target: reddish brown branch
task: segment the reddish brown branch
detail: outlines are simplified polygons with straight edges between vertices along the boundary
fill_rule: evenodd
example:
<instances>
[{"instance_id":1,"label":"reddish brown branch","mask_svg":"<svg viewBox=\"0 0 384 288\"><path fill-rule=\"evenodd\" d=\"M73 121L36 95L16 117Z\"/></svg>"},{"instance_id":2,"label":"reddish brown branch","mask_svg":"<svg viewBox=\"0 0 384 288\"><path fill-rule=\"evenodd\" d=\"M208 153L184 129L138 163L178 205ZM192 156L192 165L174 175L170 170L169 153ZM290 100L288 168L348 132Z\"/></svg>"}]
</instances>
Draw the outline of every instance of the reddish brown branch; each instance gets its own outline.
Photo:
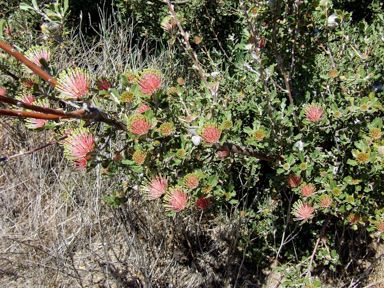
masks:
<instances>
[{"instance_id":1,"label":"reddish brown branch","mask_svg":"<svg viewBox=\"0 0 384 288\"><path fill-rule=\"evenodd\" d=\"M251 149L247 147L243 147L232 143L226 142L224 142L223 145L218 144L218 143L212 145L218 150L221 151L228 151L232 153L244 155L254 157L263 160L267 161L272 162L279 160L283 160L284 159L279 156L277 157L273 157L261 152L256 151Z\"/></svg>"},{"instance_id":2,"label":"reddish brown branch","mask_svg":"<svg viewBox=\"0 0 384 288\"><path fill-rule=\"evenodd\" d=\"M25 57L20 53L18 52L13 48L2 41L0 41L0 48L1 48L21 62L34 72L34 73L38 75L50 84L55 87L59 84L54 78L37 66L32 62Z\"/></svg>"},{"instance_id":3,"label":"reddish brown branch","mask_svg":"<svg viewBox=\"0 0 384 288\"><path fill-rule=\"evenodd\" d=\"M20 111L8 110L4 109L0 109L0 115L2 115L14 117L31 118L40 119L53 120L57 120L65 118L70 118L72 117L64 116L60 116L49 114L38 113L34 112Z\"/></svg>"}]
</instances>

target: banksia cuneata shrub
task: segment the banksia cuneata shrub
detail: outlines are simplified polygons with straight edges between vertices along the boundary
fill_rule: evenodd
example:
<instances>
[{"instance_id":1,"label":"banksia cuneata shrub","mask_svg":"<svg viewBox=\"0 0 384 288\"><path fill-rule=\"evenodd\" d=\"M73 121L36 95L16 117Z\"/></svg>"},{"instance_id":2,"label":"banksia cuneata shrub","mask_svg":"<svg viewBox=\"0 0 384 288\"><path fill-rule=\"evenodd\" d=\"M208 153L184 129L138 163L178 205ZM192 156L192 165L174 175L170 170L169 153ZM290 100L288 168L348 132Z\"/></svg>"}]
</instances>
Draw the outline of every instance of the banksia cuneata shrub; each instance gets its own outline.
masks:
<instances>
[{"instance_id":1,"label":"banksia cuneata shrub","mask_svg":"<svg viewBox=\"0 0 384 288\"><path fill-rule=\"evenodd\" d=\"M183 210L187 207L188 199L188 195L184 192L180 186L176 186L169 189L164 199L165 201L165 206L167 210L172 211L178 211L178 212Z\"/></svg>"},{"instance_id":2,"label":"banksia cuneata shrub","mask_svg":"<svg viewBox=\"0 0 384 288\"><path fill-rule=\"evenodd\" d=\"M158 90L162 83L163 77L160 71L151 69L145 69L145 70L141 72L137 82L140 87L142 93L148 96L150 96L150 95Z\"/></svg>"},{"instance_id":3,"label":"banksia cuneata shrub","mask_svg":"<svg viewBox=\"0 0 384 288\"><path fill-rule=\"evenodd\" d=\"M200 135L204 141L208 143L208 144L212 144L217 143L220 139L222 131L221 128L219 128L217 124L211 123L206 123L208 124L204 124L200 131Z\"/></svg>"},{"instance_id":4,"label":"banksia cuneata shrub","mask_svg":"<svg viewBox=\"0 0 384 288\"><path fill-rule=\"evenodd\" d=\"M161 174L157 175L153 174L149 180L148 178L145 184L143 189L145 192L146 197L150 200L158 198L162 196L167 191L168 183L167 177Z\"/></svg>"},{"instance_id":5,"label":"banksia cuneata shrub","mask_svg":"<svg viewBox=\"0 0 384 288\"><path fill-rule=\"evenodd\" d=\"M128 130L132 133L138 135L143 135L147 133L151 127L151 124L145 116L140 114L135 114L130 117L127 126Z\"/></svg>"},{"instance_id":6,"label":"banksia cuneata shrub","mask_svg":"<svg viewBox=\"0 0 384 288\"><path fill-rule=\"evenodd\" d=\"M67 157L69 161L73 162L75 170L79 170L85 168L87 165L87 160L91 159L91 155L86 155L94 150L94 145L95 139L93 135L89 131L84 128L79 128L74 130L69 134L68 138L63 141L64 152Z\"/></svg>"},{"instance_id":7,"label":"banksia cuneata shrub","mask_svg":"<svg viewBox=\"0 0 384 288\"><path fill-rule=\"evenodd\" d=\"M50 52L49 48L40 46L35 46L31 48L25 53L26 58L27 58L32 62L39 67L42 67L42 64L40 63L40 59L44 59L47 62L49 62L50 58Z\"/></svg>"},{"instance_id":8,"label":"banksia cuneata shrub","mask_svg":"<svg viewBox=\"0 0 384 288\"><path fill-rule=\"evenodd\" d=\"M91 78L90 74L86 71L77 67L76 69L69 69L65 73L65 71L61 73L58 80L59 84L56 88L66 96L61 98L71 99L77 99L82 97L88 95L89 91L88 89L91 83Z\"/></svg>"}]
</instances>

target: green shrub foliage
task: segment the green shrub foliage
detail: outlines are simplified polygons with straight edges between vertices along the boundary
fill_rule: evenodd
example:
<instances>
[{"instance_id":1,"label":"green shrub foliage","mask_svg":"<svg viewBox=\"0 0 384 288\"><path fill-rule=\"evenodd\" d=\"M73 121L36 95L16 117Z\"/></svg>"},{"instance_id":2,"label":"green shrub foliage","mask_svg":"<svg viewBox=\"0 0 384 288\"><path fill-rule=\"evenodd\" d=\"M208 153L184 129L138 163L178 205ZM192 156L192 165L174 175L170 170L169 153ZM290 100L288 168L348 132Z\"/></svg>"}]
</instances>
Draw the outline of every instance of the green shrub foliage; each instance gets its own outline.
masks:
<instances>
[{"instance_id":1,"label":"green shrub foliage","mask_svg":"<svg viewBox=\"0 0 384 288\"><path fill-rule=\"evenodd\" d=\"M282 1L222 1L198 0L166 2L168 1L116 1L120 16L111 19L113 25L124 27L133 23L123 41L134 43L119 55L120 36L101 24L100 43L109 39L113 46L91 50L109 57L120 55L115 61L106 62L101 70L75 54L82 50L78 41L71 40L70 27L66 26L67 4L51 4L39 8L35 2L23 6L11 16L1 19L2 41L12 43L23 55L32 45L45 46L51 50L50 60L38 60L41 67L62 85L68 83L62 71L87 71L92 75L78 73L72 88L82 93L77 99L37 77L13 58L3 52L1 60L2 74L1 79L6 96L26 103L25 95L48 100L50 108L73 112L84 108L83 117L62 118L28 126L40 129L50 129L60 138L69 162L76 169L102 167L105 177L123 173L130 176L130 183L119 183L115 195L104 195L111 205L122 206L134 190L143 194L143 201L162 201L165 205L164 213L194 213L201 210L220 214L233 205L238 209L239 218L243 217L245 233L240 236L239 244L248 261L262 265L275 261L298 263L287 277L285 285L292 285L300 279L306 285L316 285L309 276L314 266L319 265L335 271L343 265L340 253L344 238L328 231L333 227L343 227L349 231L364 231L375 238L384 232L383 172L384 167L383 104L384 13L381 1L370 1L368 22L343 9L353 7L351 0L345 2L326 0ZM41 21L58 25L59 33L46 29L42 32L20 22L28 12ZM9 111L19 110L17 116L31 108L6 106ZM34 82L29 86L25 84L32 76ZM86 77L92 77L92 83L87 85ZM245 192L253 198L242 199ZM22 29L30 31L27 38ZM236 206L240 201L246 205Z\"/></svg>"}]
</instances>

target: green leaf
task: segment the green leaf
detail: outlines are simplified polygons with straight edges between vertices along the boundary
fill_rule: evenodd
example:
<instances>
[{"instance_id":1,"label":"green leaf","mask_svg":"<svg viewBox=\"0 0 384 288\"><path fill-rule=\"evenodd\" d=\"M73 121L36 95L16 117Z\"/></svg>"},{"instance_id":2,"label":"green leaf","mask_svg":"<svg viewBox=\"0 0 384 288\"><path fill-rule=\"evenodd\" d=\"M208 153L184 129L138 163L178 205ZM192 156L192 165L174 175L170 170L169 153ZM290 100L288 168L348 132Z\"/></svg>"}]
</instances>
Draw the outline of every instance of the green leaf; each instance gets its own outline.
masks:
<instances>
[{"instance_id":1,"label":"green leaf","mask_svg":"<svg viewBox=\"0 0 384 288\"><path fill-rule=\"evenodd\" d=\"M37 0L32 0L32 2L34 9L38 10L39 8L37 2Z\"/></svg>"},{"instance_id":2,"label":"green leaf","mask_svg":"<svg viewBox=\"0 0 384 288\"><path fill-rule=\"evenodd\" d=\"M30 9L34 10L34 8L30 5L24 2L21 2L19 7L20 7L21 10L32 10Z\"/></svg>"},{"instance_id":3,"label":"green leaf","mask_svg":"<svg viewBox=\"0 0 384 288\"><path fill-rule=\"evenodd\" d=\"M347 164L348 164L352 166L357 166L358 164L356 160L348 159Z\"/></svg>"},{"instance_id":4,"label":"green leaf","mask_svg":"<svg viewBox=\"0 0 384 288\"><path fill-rule=\"evenodd\" d=\"M145 115L150 122L153 118L154 116L154 113L152 109L148 109L145 111Z\"/></svg>"},{"instance_id":5,"label":"green leaf","mask_svg":"<svg viewBox=\"0 0 384 288\"><path fill-rule=\"evenodd\" d=\"M136 83L134 84L133 84L131 88L131 92L136 96L140 96L140 86Z\"/></svg>"},{"instance_id":6,"label":"green leaf","mask_svg":"<svg viewBox=\"0 0 384 288\"><path fill-rule=\"evenodd\" d=\"M217 185L218 181L218 177L217 175L213 175L208 179L208 183L209 183L211 187L215 187Z\"/></svg>"},{"instance_id":7,"label":"green leaf","mask_svg":"<svg viewBox=\"0 0 384 288\"><path fill-rule=\"evenodd\" d=\"M6 22L6 20L4 19L0 19L0 39L4 38L3 37L3 34L4 26Z\"/></svg>"},{"instance_id":8,"label":"green leaf","mask_svg":"<svg viewBox=\"0 0 384 288\"><path fill-rule=\"evenodd\" d=\"M250 128L250 127L246 127L242 130L249 135L252 135L254 133L253 129Z\"/></svg>"},{"instance_id":9,"label":"green leaf","mask_svg":"<svg viewBox=\"0 0 384 288\"><path fill-rule=\"evenodd\" d=\"M68 0L64 0L64 12L66 12L69 6L68 4Z\"/></svg>"},{"instance_id":10,"label":"green leaf","mask_svg":"<svg viewBox=\"0 0 384 288\"><path fill-rule=\"evenodd\" d=\"M180 137L181 143L181 148L184 149L185 149L186 142L184 137L181 133Z\"/></svg>"}]
</instances>

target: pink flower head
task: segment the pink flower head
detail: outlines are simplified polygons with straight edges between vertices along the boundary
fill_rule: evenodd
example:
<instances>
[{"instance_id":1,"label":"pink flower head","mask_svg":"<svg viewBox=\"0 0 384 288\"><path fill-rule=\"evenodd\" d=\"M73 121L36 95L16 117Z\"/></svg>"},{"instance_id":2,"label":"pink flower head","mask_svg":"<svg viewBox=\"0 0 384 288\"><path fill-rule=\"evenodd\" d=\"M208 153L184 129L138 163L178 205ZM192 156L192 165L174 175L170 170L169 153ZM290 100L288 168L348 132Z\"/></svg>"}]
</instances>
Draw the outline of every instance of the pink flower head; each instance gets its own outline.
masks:
<instances>
[{"instance_id":1,"label":"pink flower head","mask_svg":"<svg viewBox=\"0 0 384 288\"><path fill-rule=\"evenodd\" d=\"M140 76L138 80L138 85L140 86L141 90L142 93L149 96L153 93L158 90L158 89L162 83L162 74L157 70L149 69L145 69L144 71L140 73Z\"/></svg>"},{"instance_id":2,"label":"pink flower head","mask_svg":"<svg viewBox=\"0 0 384 288\"><path fill-rule=\"evenodd\" d=\"M308 219L312 219L314 215L313 214L315 210L310 204L303 202L300 200L298 200L293 206L292 214L297 217L294 219L297 221L307 221Z\"/></svg>"},{"instance_id":3,"label":"pink flower head","mask_svg":"<svg viewBox=\"0 0 384 288\"><path fill-rule=\"evenodd\" d=\"M292 188L294 188L299 186L301 181L300 177L294 174L292 174L288 176L287 180L289 184Z\"/></svg>"},{"instance_id":4,"label":"pink flower head","mask_svg":"<svg viewBox=\"0 0 384 288\"><path fill-rule=\"evenodd\" d=\"M180 77L177 79L177 83L180 85L184 85L185 83L184 79Z\"/></svg>"},{"instance_id":5,"label":"pink flower head","mask_svg":"<svg viewBox=\"0 0 384 288\"><path fill-rule=\"evenodd\" d=\"M219 151L218 154L218 158L223 159L224 159L231 153L228 151Z\"/></svg>"},{"instance_id":6,"label":"pink flower head","mask_svg":"<svg viewBox=\"0 0 384 288\"><path fill-rule=\"evenodd\" d=\"M4 31L5 34L10 34L12 31L12 27L7 27Z\"/></svg>"},{"instance_id":7,"label":"pink flower head","mask_svg":"<svg viewBox=\"0 0 384 288\"><path fill-rule=\"evenodd\" d=\"M155 199L160 197L165 193L167 189L168 183L167 177L159 174L160 175L152 175L151 179L147 181L147 182L143 190L146 192L146 197L150 200Z\"/></svg>"},{"instance_id":8,"label":"pink flower head","mask_svg":"<svg viewBox=\"0 0 384 288\"><path fill-rule=\"evenodd\" d=\"M91 83L91 78L90 74L86 71L80 68L70 69L66 72L61 73L58 81L59 85L55 87L61 92L66 95L68 99L76 99L80 98L89 93L88 89Z\"/></svg>"},{"instance_id":9,"label":"pink flower head","mask_svg":"<svg viewBox=\"0 0 384 288\"><path fill-rule=\"evenodd\" d=\"M128 121L127 127L130 132L137 135L142 135L146 134L151 127L151 124L145 116L140 114L135 114L131 116Z\"/></svg>"},{"instance_id":10,"label":"pink flower head","mask_svg":"<svg viewBox=\"0 0 384 288\"><path fill-rule=\"evenodd\" d=\"M87 130L83 128L79 128L72 131L68 138L64 142L64 152L68 160L73 162L75 170L79 170L84 168L87 166L87 162L91 157L90 155L86 155L94 150L94 145L95 137Z\"/></svg>"},{"instance_id":11,"label":"pink flower head","mask_svg":"<svg viewBox=\"0 0 384 288\"><path fill-rule=\"evenodd\" d=\"M131 71L127 71L123 74L126 76L129 83L132 84L136 82L137 78L136 74Z\"/></svg>"},{"instance_id":12,"label":"pink flower head","mask_svg":"<svg viewBox=\"0 0 384 288\"><path fill-rule=\"evenodd\" d=\"M27 104L31 104L35 102L36 100L32 95L28 94L22 94L18 96L17 95L16 99L22 102ZM44 103L39 103L47 106L44 108L48 108L48 102ZM40 106L39 104L38 106Z\"/></svg>"},{"instance_id":13,"label":"pink flower head","mask_svg":"<svg viewBox=\"0 0 384 288\"><path fill-rule=\"evenodd\" d=\"M187 194L183 191L181 187L177 186L176 187L170 188L170 189L166 195L165 198L166 205L165 206L167 210L172 211L181 211L187 207L188 199L188 198Z\"/></svg>"},{"instance_id":14,"label":"pink flower head","mask_svg":"<svg viewBox=\"0 0 384 288\"><path fill-rule=\"evenodd\" d=\"M31 48L26 52L25 56L36 65L39 67L42 67L42 64L40 63L40 59L44 59L47 62L49 62L50 58L50 52L49 48L44 47L40 46L35 46Z\"/></svg>"},{"instance_id":15,"label":"pink flower head","mask_svg":"<svg viewBox=\"0 0 384 288\"><path fill-rule=\"evenodd\" d=\"M193 40L194 43L197 44L201 43L202 39L200 37L196 36L195 36Z\"/></svg>"},{"instance_id":16,"label":"pink flower head","mask_svg":"<svg viewBox=\"0 0 384 288\"><path fill-rule=\"evenodd\" d=\"M323 116L324 108L320 106L322 105L316 104L311 104L305 108L305 114L307 119L312 122L317 122L321 120Z\"/></svg>"},{"instance_id":17,"label":"pink flower head","mask_svg":"<svg viewBox=\"0 0 384 288\"><path fill-rule=\"evenodd\" d=\"M166 136L170 135L173 131L174 128L172 123L168 122L163 123L159 128L159 131L162 136Z\"/></svg>"},{"instance_id":18,"label":"pink flower head","mask_svg":"<svg viewBox=\"0 0 384 288\"><path fill-rule=\"evenodd\" d=\"M99 90L108 90L113 87L113 83L110 81L104 78L100 78L96 83L97 86Z\"/></svg>"},{"instance_id":19,"label":"pink flower head","mask_svg":"<svg viewBox=\"0 0 384 288\"><path fill-rule=\"evenodd\" d=\"M318 203L321 208L327 208L331 206L332 202L332 200L330 196L326 194L321 195L318 199Z\"/></svg>"},{"instance_id":20,"label":"pink flower head","mask_svg":"<svg viewBox=\"0 0 384 288\"><path fill-rule=\"evenodd\" d=\"M196 208L203 211L204 210L208 209L210 204L210 200L212 199L206 197L206 195L203 195L203 196L197 199L195 203Z\"/></svg>"},{"instance_id":21,"label":"pink flower head","mask_svg":"<svg viewBox=\"0 0 384 288\"><path fill-rule=\"evenodd\" d=\"M33 87L34 84L37 84L36 80L32 78L24 78L20 81L22 81L22 84L25 89L29 89Z\"/></svg>"},{"instance_id":22,"label":"pink flower head","mask_svg":"<svg viewBox=\"0 0 384 288\"><path fill-rule=\"evenodd\" d=\"M187 188L191 189L195 189L199 184L199 178L197 174L193 173L188 173L184 178L184 186Z\"/></svg>"},{"instance_id":23,"label":"pink flower head","mask_svg":"<svg viewBox=\"0 0 384 288\"><path fill-rule=\"evenodd\" d=\"M354 224L358 223L358 222L360 218L357 214L351 213L353 214L350 214L347 218L347 219L350 224Z\"/></svg>"},{"instance_id":24,"label":"pink flower head","mask_svg":"<svg viewBox=\"0 0 384 288\"><path fill-rule=\"evenodd\" d=\"M146 110L151 109L150 107L144 104L140 106L136 111L136 113L141 114L145 112Z\"/></svg>"},{"instance_id":25,"label":"pink flower head","mask_svg":"<svg viewBox=\"0 0 384 288\"><path fill-rule=\"evenodd\" d=\"M207 123L206 125L205 123L200 131L200 133L201 137L208 143L210 144L217 143L219 140L221 136L222 131L218 126L218 125L211 123Z\"/></svg>"},{"instance_id":26,"label":"pink flower head","mask_svg":"<svg viewBox=\"0 0 384 288\"><path fill-rule=\"evenodd\" d=\"M169 31L174 27L176 26L176 21L170 16L166 16L161 22L161 24L162 28L168 31Z\"/></svg>"},{"instance_id":27,"label":"pink flower head","mask_svg":"<svg viewBox=\"0 0 384 288\"><path fill-rule=\"evenodd\" d=\"M300 188L301 195L307 197L311 196L315 191L314 186L311 184L303 183L303 184Z\"/></svg>"},{"instance_id":28,"label":"pink flower head","mask_svg":"<svg viewBox=\"0 0 384 288\"><path fill-rule=\"evenodd\" d=\"M42 119L28 118L26 121L26 126L30 129L35 129L40 128L45 126L45 124L49 121L46 119ZM43 99L43 100L34 101L34 105L39 106L46 108L49 108L49 102L47 99ZM33 97L29 95L26 96L29 96L33 98ZM44 115L43 113L40 114ZM21 98L20 100L22 101Z\"/></svg>"},{"instance_id":29,"label":"pink flower head","mask_svg":"<svg viewBox=\"0 0 384 288\"><path fill-rule=\"evenodd\" d=\"M6 89L2 87L0 87L0 96L4 96L6 92Z\"/></svg>"}]
</instances>

